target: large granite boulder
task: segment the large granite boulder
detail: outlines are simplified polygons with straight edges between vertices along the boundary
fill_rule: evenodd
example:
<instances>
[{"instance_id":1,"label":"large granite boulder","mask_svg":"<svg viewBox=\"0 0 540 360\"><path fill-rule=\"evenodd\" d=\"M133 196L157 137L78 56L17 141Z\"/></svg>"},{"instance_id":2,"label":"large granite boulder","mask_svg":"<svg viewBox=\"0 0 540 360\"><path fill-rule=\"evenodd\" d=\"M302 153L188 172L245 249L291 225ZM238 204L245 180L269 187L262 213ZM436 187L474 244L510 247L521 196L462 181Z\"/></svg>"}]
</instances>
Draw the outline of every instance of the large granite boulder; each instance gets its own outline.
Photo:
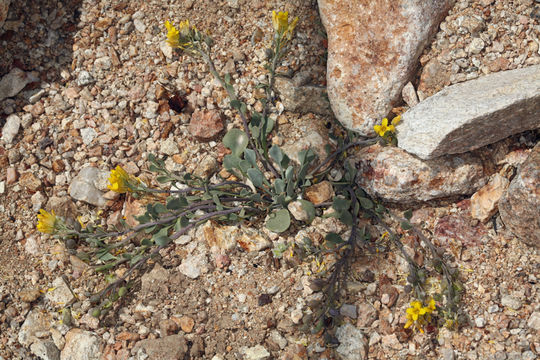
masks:
<instances>
[{"instance_id":1,"label":"large granite boulder","mask_svg":"<svg viewBox=\"0 0 540 360\"><path fill-rule=\"evenodd\" d=\"M328 93L332 108L337 118L343 125L364 135L374 135L373 125L387 115L396 101L399 100L402 89L414 74L420 54L453 4L455 0L408 0L350 1L318 0L320 14L328 35L328 56L327 75Z\"/></svg>"}]
</instances>

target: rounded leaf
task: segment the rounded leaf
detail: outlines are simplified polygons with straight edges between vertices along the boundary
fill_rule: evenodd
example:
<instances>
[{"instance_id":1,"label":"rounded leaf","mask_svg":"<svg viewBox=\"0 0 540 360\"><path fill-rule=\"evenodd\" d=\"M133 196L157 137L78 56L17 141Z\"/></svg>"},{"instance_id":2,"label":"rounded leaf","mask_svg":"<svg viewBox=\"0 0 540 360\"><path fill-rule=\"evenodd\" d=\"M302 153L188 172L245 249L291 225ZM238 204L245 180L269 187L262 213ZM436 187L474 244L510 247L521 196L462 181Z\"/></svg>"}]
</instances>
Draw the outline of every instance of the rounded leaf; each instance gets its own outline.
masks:
<instances>
[{"instance_id":1,"label":"rounded leaf","mask_svg":"<svg viewBox=\"0 0 540 360\"><path fill-rule=\"evenodd\" d=\"M289 228L291 220L289 211L286 209L282 209L275 211L270 214L266 224L267 229L273 232L278 233L285 231Z\"/></svg>"}]
</instances>

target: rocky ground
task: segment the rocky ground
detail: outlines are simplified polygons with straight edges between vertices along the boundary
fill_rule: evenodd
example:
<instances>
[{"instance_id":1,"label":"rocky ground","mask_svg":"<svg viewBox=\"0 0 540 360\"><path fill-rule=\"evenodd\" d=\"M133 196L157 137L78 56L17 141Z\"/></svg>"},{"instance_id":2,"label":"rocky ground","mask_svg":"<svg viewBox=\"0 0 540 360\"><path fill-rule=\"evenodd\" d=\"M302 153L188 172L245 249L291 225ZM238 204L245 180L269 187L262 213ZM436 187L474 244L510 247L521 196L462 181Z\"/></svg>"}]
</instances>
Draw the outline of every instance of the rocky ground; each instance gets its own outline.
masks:
<instances>
[{"instance_id":1,"label":"rocky ground","mask_svg":"<svg viewBox=\"0 0 540 360\"><path fill-rule=\"evenodd\" d=\"M265 47L271 38L270 10L281 9L301 18L291 52L280 70L296 77L284 86L309 87L310 94L319 94L317 85L325 85L326 42L315 1L171 1L125 2L106 0L96 2L78 1L13 1L0 36L0 75L12 74L14 86L0 94L0 165L0 359L60 359L79 359L102 355L106 359L142 359L144 351L164 358L247 359L337 358L337 353L352 360L366 352L369 359L537 359L540 354L540 258L537 250L525 245L505 230L497 219L483 223L471 218L469 197L446 203L416 205L413 221L452 255L463 276L466 291L462 308L469 318L459 331L442 330L421 334L402 330L410 297L403 291L406 276L403 262L393 251L355 259L349 288L343 300L340 348L326 347L322 338L301 331L302 319L310 316L309 303L321 295L308 287L312 264L273 259L270 244L262 231L260 250L248 251L239 247L228 253L230 265L222 267L199 232L194 232L163 252L163 257L150 265L137 290L114 313L100 322L88 315L88 293L100 289L103 281L60 242L35 231L37 209L55 209L59 215L81 216L113 223L127 207L124 199L100 192L107 189L99 174L78 175L88 164L106 172L117 165L123 165L129 172L148 179L147 153L154 153L167 158L167 168L180 171L215 171L225 151L220 142L222 130L241 124L223 92L203 66L188 57L177 57L164 44L164 20L188 19L200 29L209 29L215 40L216 65L231 74L240 96L255 110L261 106L255 84L264 73ZM532 1L459 0L443 23L431 47L424 52L415 85L422 99L446 86L485 74L539 63L540 5ZM315 110L307 101L298 106L284 94L273 110L280 127L274 141L292 149L307 138L322 151L321 138L334 126L322 99ZM61 307L73 298L61 276L65 276L80 300L73 304L72 325L62 324ZM536 132L512 138L513 147L525 152L539 140ZM176 92L188 101L185 109L176 112L168 100ZM313 224L313 230L323 232L341 225L325 221ZM416 238L404 239L411 249L419 248ZM74 195L81 187L83 195Z\"/></svg>"}]
</instances>

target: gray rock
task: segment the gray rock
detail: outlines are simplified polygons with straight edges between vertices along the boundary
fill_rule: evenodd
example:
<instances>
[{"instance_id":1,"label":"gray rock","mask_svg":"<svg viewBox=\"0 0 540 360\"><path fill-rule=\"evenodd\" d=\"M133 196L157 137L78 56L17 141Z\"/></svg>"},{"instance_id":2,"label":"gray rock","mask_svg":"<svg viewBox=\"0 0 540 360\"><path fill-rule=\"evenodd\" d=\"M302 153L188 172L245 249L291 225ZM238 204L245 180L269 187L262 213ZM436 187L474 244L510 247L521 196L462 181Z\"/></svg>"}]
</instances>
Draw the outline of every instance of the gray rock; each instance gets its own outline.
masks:
<instances>
[{"instance_id":1,"label":"gray rock","mask_svg":"<svg viewBox=\"0 0 540 360\"><path fill-rule=\"evenodd\" d=\"M397 147L382 147L376 145L363 149L356 157L359 170L358 182L369 194L390 202L411 203L455 196L472 194L486 183L485 165L481 156L474 154L466 154L443 157L431 160L422 160Z\"/></svg>"},{"instance_id":2,"label":"gray rock","mask_svg":"<svg viewBox=\"0 0 540 360\"><path fill-rule=\"evenodd\" d=\"M81 136L84 144L88 146L89 145L90 145L97 135L97 132L92 128L91 128L87 127L89 128L84 128L80 130Z\"/></svg>"},{"instance_id":3,"label":"gray rock","mask_svg":"<svg viewBox=\"0 0 540 360\"><path fill-rule=\"evenodd\" d=\"M540 177L540 144L537 144L533 149L527 159L519 168L518 175L512 180L508 189L503 195L499 202L499 210L501 218L506 227L521 240L527 244L533 246L540 247L540 183L538 180Z\"/></svg>"},{"instance_id":4,"label":"gray rock","mask_svg":"<svg viewBox=\"0 0 540 360\"><path fill-rule=\"evenodd\" d=\"M141 288L144 293L153 292L159 292L163 293L167 291L167 284L169 276L169 272L160 265L156 264L153 269L149 272L144 274L141 279Z\"/></svg>"},{"instance_id":5,"label":"gray rock","mask_svg":"<svg viewBox=\"0 0 540 360\"><path fill-rule=\"evenodd\" d=\"M10 3L10 0L0 0L0 29L1 29L7 16Z\"/></svg>"},{"instance_id":6,"label":"gray rock","mask_svg":"<svg viewBox=\"0 0 540 360\"><path fill-rule=\"evenodd\" d=\"M425 1L421 0L371 1L340 1L318 0L319 8L322 21L328 35L328 54L327 77L329 99L337 119L346 127L365 135L374 135L373 125L386 116L399 99L403 87L415 73L418 59L424 48L455 1L451 0Z\"/></svg>"},{"instance_id":7,"label":"gray rock","mask_svg":"<svg viewBox=\"0 0 540 360\"><path fill-rule=\"evenodd\" d=\"M402 97L406 104L411 108L415 106L419 103L419 100L417 94L413 85L410 81L403 87L402 92Z\"/></svg>"},{"instance_id":8,"label":"gray rock","mask_svg":"<svg viewBox=\"0 0 540 360\"><path fill-rule=\"evenodd\" d=\"M60 350L57 348L52 340L47 340L43 341L38 341L33 343L30 347L31 352L42 360L60 360Z\"/></svg>"},{"instance_id":9,"label":"gray rock","mask_svg":"<svg viewBox=\"0 0 540 360\"><path fill-rule=\"evenodd\" d=\"M269 340L275 344L282 350L287 346L288 341L282 336L278 330L272 330L269 335L268 340Z\"/></svg>"},{"instance_id":10,"label":"gray rock","mask_svg":"<svg viewBox=\"0 0 540 360\"><path fill-rule=\"evenodd\" d=\"M343 304L340 309L340 313L342 316L346 316L350 318L355 319L357 318L357 312L356 305L348 304Z\"/></svg>"},{"instance_id":11,"label":"gray rock","mask_svg":"<svg viewBox=\"0 0 540 360\"><path fill-rule=\"evenodd\" d=\"M167 41L161 41L159 45L160 49L164 56L168 59L172 59L173 55L173 48L169 45Z\"/></svg>"},{"instance_id":12,"label":"gray rock","mask_svg":"<svg viewBox=\"0 0 540 360\"><path fill-rule=\"evenodd\" d=\"M527 322L527 325L528 327L538 331L539 329L540 331L540 311L536 311L531 314Z\"/></svg>"},{"instance_id":13,"label":"gray rock","mask_svg":"<svg viewBox=\"0 0 540 360\"><path fill-rule=\"evenodd\" d=\"M442 353L443 360L454 360L455 358L455 354L453 349L449 348L444 348L441 353Z\"/></svg>"},{"instance_id":14,"label":"gray rock","mask_svg":"<svg viewBox=\"0 0 540 360\"><path fill-rule=\"evenodd\" d=\"M6 120L6 122L2 129L2 140L6 142L7 144L11 144L13 141L19 130L21 122L21 120L17 115L13 114L9 116L8 116Z\"/></svg>"},{"instance_id":15,"label":"gray rock","mask_svg":"<svg viewBox=\"0 0 540 360\"><path fill-rule=\"evenodd\" d=\"M85 70L81 71L80 71L77 77L76 83L80 86L84 86L94 82L95 81L92 75L87 71L83 71Z\"/></svg>"},{"instance_id":16,"label":"gray rock","mask_svg":"<svg viewBox=\"0 0 540 360\"><path fill-rule=\"evenodd\" d=\"M131 354L135 356L135 360L166 359L184 359L188 351L188 347L186 341L182 335L171 335L156 339L148 339L137 342L131 351Z\"/></svg>"},{"instance_id":17,"label":"gray rock","mask_svg":"<svg viewBox=\"0 0 540 360\"><path fill-rule=\"evenodd\" d=\"M306 113L313 113L325 116L329 116L333 115L328 98L328 95L325 88L309 85L297 86L293 79L282 77L277 77L275 83L275 87L280 96L282 102L286 110L303 114Z\"/></svg>"},{"instance_id":18,"label":"gray rock","mask_svg":"<svg viewBox=\"0 0 540 360\"><path fill-rule=\"evenodd\" d=\"M55 306L59 306L67 304L73 300L73 296L69 289L67 285L61 277L57 277L53 282L52 286L53 290L47 292L45 297L49 301Z\"/></svg>"},{"instance_id":19,"label":"gray rock","mask_svg":"<svg viewBox=\"0 0 540 360\"><path fill-rule=\"evenodd\" d=\"M146 26L142 20L140 19L135 19L134 22L133 21L136 30L141 33L145 33L146 31Z\"/></svg>"},{"instance_id":20,"label":"gray rock","mask_svg":"<svg viewBox=\"0 0 540 360\"><path fill-rule=\"evenodd\" d=\"M504 306L514 310L519 310L522 306L522 302L518 299L510 295L503 295L501 299L501 304Z\"/></svg>"},{"instance_id":21,"label":"gray rock","mask_svg":"<svg viewBox=\"0 0 540 360\"><path fill-rule=\"evenodd\" d=\"M37 309L30 312L27 316L19 331L18 336L18 340L20 344L24 346L28 346L44 337L49 331L52 319L48 313L44 313Z\"/></svg>"},{"instance_id":22,"label":"gray rock","mask_svg":"<svg viewBox=\"0 0 540 360\"><path fill-rule=\"evenodd\" d=\"M364 334L358 329L349 323L344 324L346 325L341 326L337 329L336 336L340 343L336 350L341 355L343 360L360 360L367 359L368 344L365 339Z\"/></svg>"},{"instance_id":23,"label":"gray rock","mask_svg":"<svg viewBox=\"0 0 540 360\"><path fill-rule=\"evenodd\" d=\"M364 302L359 305L358 312L359 316L358 317L357 326L364 328L368 327L377 319L378 315L378 311L374 306L367 302Z\"/></svg>"},{"instance_id":24,"label":"gray rock","mask_svg":"<svg viewBox=\"0 0 540 360\"><path fill-rule=\"evenodd\" d=\"M526 350L528 351L524 351L521 355L521 360L536 360L537 358L537 356L530 350Z\"/></svg>"},{"instance_id":25,"label":"gray rock","mask_svg":"<svg viewBox=\"0 0 540 360\"><path fill-rule=\"evenodd\" d=\"M246 348L244 351L245 357L246 360L262 360L266 359L270 357L270 353L261 345L260 345L255 346L250 348Z\"/></svg>"},{"instance_id":26,"label":"gray rock","mask_svg":"<svg viewBox=\"0 0 540 360\"><path fill-rule=\"evenodd\" d=\"M60 360L97 360L101 359L104 343L102 339L94 333L75 328L68 332L65 337L65 345L61 353Z\"/></svg>"},{"instance_id":27,"label":"gray rock","mask_svg":"<svg viewBox=\"0 0 540 360\"><path fill-rule=\"evenodd\" d=\"M203 273L207 272L207 265L208 263L205 255L201 254L196 255L188 255L182 262L178 268L180 272L191 279L195 279L199 277Z\"/></svg>"},{"instance_id":28,"label":"gray rock","mask_svg":"<svg viewBox=\"0 0 540 360\"><path fill-rule=\"evenodd\" d=\"M166 138L168 139L162 141L160 145L160 152L166 155L172 156L173 155L178 153L179 149L176 143L173 138Z\"/></svg>"},{"instance_id":29,"label":"gray rock","mask_svg":"<svg viewBox=\"0 0 540 360\"><path fill-rule=\"evenodd\" d=\"M475 318L475 325L479 328L483 328L484 326L485 328L486 322L485 318L480 316L480 317Z\"/></svg>"},{"instance_id":30,"label":"gray rock","mask_svg":"<svg viewBox=\"0 0 540 360\"><path fill-rule=\"evenodd\" d=\"M18 68L13 68L8 74L4 75L0 81L0 101L5 99L16 95L29 83L37 80L36 76L31 73L27 73L22 70Z\"/></svg>"},{"instance_id":31,"label":"gray rock","mask_svg":"<svg viewBox=\"0 0 540 360\"><path fill-rule=\"evenodd\" d=\"M309 220L309 216L307 212L303 207L302 203L299 200L289 203L287 207L289 211L294 218L299 221L303 221L305 222Z\"/></svg>"},{"instance_id":32,"label":"gray rock","mask_svg":"<svg viewBox=\"0 0 540 360\"><path fill-rule=\"evenodd\" d=\"M68 189L70 196L78 200L84 201L92 205L100 207L104 206L106 202L102 192L97 188L96 183L100 180L100 176L108 176L109 173L93 167L85 167L73 180Z\"/></svg>"},{"instance_id":33,"label":"gray rock","mask_svg":"<svg viewBox=\"0 0 540 360\"><path fill-rule=\"evenodd\" d=\"M540 65L530 67L490 74L477 79L447 87L403 114L401 123L397 127L398 146L410 153L414 154L425 160L448 154L464 153L495 142L514 134L540 127Z\"/></svg>"}]
</instances>

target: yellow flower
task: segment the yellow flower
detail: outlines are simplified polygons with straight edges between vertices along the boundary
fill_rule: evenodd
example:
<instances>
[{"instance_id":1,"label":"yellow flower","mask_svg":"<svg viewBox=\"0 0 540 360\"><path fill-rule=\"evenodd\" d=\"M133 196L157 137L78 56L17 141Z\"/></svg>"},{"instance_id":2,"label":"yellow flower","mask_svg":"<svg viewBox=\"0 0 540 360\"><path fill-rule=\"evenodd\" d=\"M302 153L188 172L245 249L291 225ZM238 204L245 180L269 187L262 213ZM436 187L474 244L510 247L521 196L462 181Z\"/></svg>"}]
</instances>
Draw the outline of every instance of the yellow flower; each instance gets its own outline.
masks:
<instances>
[{"instance_id":1,"label":"yellow flower","mask_svg":"<svg viewBox=\"0 0 540 360\"><path fill-rule=\"evenodd\" d=\"M429 302L427 307L425 307L428 313L432 313L436 308L435 300L432 297Z\"/></svg>"},{"instance_id":2,"label":"yellow flower","mask_svg":"<svg viewBox=\"0 0 540 360\"><path fill-rule=\"evenodd\" d=\"M288 12L281 12L272 11L272 21L273 27L276 32L280 38L286 36L289 41L292 37L292 33L299 19L298 16L289 23Z\"/></svg>"},{"instance_id":3,"label":"yellow flower","mask_svg":"<svg viewBox=\"0 0 540 360\"><path fill-rule=\"evenodd\" d=\"M127 173L121 166L117 166L116 169L111 170L109 179L110 185L107 186L111 190L119 193L132 192L132 187L136 186L140 181L135 177Z\"/></svg>"},{"instance_id":4,"label":"yellow flower","mask_svg":"<svg viewBox=\"0 0 540 360\"><path fill-rule=\"evenodd\" d=\"M57 218L53 210L52 209L50 214L45 210L40 208L39 213L41 213L37 215L38 221L39 219L37 226L37 230L43 233L52 234L55 232L56 222L57 224Z\"/></svg>"},{"instance_id":5,"label":"yellow flower","mask_svg":"<svg viewBox=\"0 0 540 360\"><path fill-rule=\"evenodd\" d=\"M410 306L406 311L408 315L410 315L413 320L416 321L418 320L419 316L426 314L427 310L427 308L423 307L421 302L419 301L415 301L411 302Z\"/></svg>"},{"instance_id":6,"label":"yellow flower","mask_svg":"<svg viewBox=\"0 0 540 360\"><path fill-rule=\"evenodd\" d=\"M189 26L190 28L189 20L184 20L186 21L181 21L179 26L180 28L180 33L182 37L187 37L189 34Z\"/></svg>"},{"instance_id":7,"label":"yellow flower","mask_svg":"<svg viewBox=\"0 0 540 360\"><path fill-rule=\"evenodd\" d=\"M165 22L165 28L166 26L168 32L167 35L167 41L170 46L174 48L176 48L180 47L180 41L179 43L180 34L178 30L168 21ZM182 22L181 25L182 27Z\"/></svg>"},{"instance_id":8,"label":"yellow flower","mask_svg":"<svg viewBox=\"0 0 540 360\"><path fill-rule=\"evenodd\" d=\"M296 16L289 25L284 35L286 35L288 40L291 40L292 36L292 34L299 20L298 16L297 18Z\"/></svg>"},{"instance_id":9,"label":"yellow flower","mask_svg":"<svg viewBox=\"0 0 540 360\"><path fill-rule=\"evenodd\" d=\"M399 116L394 117L391 122L392 125L398 125L401 120L401 115L397 115Z\"/></svg>"},{"instance_id":10,"label":"yellow flower","mask_svg":"<svg viewBox=\"0 0 540 360\"><path fill-rule=\"evenodd\" d=\"M395 130L394 124L388 125L388 119L386 118L384 118L381 125L375 125L374 128L375 132L380 136L383 137L386 132L391 131L389 132L394 132Z\"/></svg>"}]
</instances>

